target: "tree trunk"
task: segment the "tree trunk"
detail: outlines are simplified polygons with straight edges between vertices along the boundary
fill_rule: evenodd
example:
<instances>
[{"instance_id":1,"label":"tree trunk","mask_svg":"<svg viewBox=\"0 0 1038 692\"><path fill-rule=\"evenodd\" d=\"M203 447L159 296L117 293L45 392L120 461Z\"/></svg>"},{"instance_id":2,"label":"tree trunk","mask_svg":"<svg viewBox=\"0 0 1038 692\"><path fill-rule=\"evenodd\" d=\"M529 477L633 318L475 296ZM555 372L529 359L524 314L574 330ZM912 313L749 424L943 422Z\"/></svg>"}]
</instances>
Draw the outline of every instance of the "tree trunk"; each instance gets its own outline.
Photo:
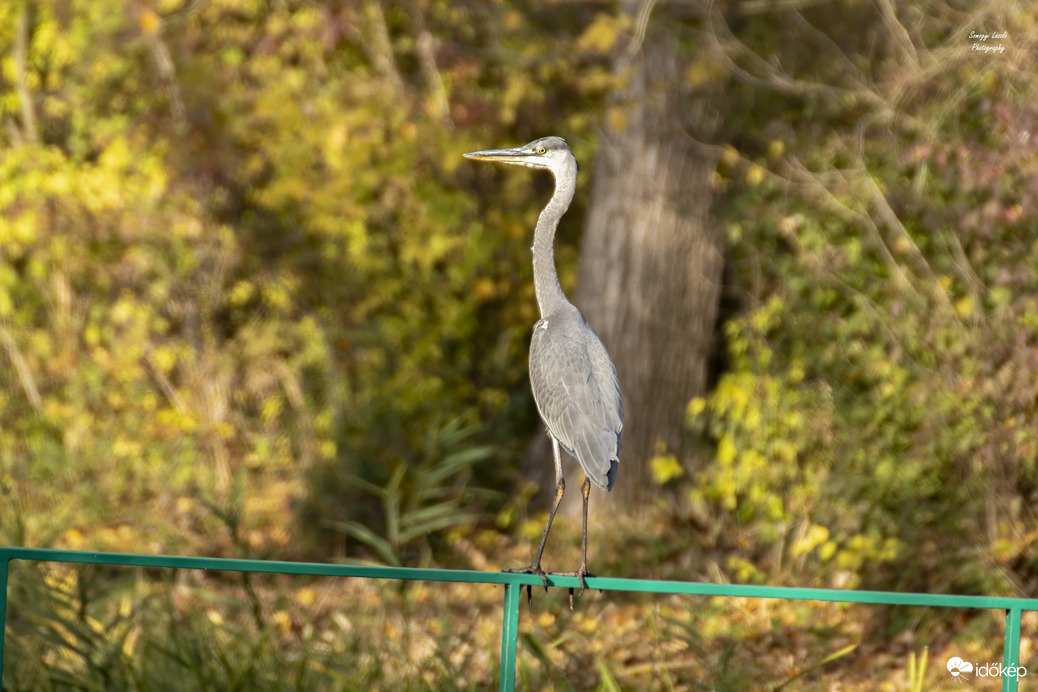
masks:
<instances>
[{"instance_id":1,"label":"tree trunk","mask_svg":"<svg viewBox=\"0 0 1038 692\"><path fill-rule=\"evenodd\" d=\"M691 94L685 83L685 64L676 51L674 33L658 21L651 26L639 57L630 66L630 80L615 100L623 115L608 122L594 169L590 211L581 248L576 302L611 353L619 374L624 404L624 424L621 466L612 496L628 512L644 503L653 485L648 463L660 442L681 458L684 414L690 399L707 391L708 369L721 294L724 257L723 234L710 215L712 200L711 178L717 157L694 140L709 139L714 129L710 93Z\"/></svg>"}]
</instances>

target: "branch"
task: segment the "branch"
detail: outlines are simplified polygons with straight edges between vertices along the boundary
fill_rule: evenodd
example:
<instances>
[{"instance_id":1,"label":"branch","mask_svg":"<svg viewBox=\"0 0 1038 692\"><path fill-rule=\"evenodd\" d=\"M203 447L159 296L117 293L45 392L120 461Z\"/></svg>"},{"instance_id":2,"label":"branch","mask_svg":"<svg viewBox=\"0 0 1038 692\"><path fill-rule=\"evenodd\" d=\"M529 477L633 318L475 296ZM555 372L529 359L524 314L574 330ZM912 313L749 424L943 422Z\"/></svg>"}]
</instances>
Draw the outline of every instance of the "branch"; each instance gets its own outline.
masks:
<instances>
[{"instance_id":1,"label":"branch","mask_svg":"<svg viewBox=\"0 0 1038 692\"><path fill-rule=\"evenodd\" d=\"M737 12L739 16L753 16L786 11L798 12L803 9L825 4L826 0L746 0L738 5Z\"/></svg>"},{"instance_id":2,"label":"branch","mask_svg":"<svg viewBox=\"0 0 1038 692\"><path fill-rule=\"evenodd\" d=\"M416 50L419 60L420 69L427 84L433 95L433 99L439 119L449 128L453 128L453 123L450 117L449 95L435 60L435 49L436 39L424 24L424 18L419 14L417 20L419 24L419 31L416 43Z\"/></svg>"},{"instance_id":3,"label":"branch","mask_svg":"<svg viewBox=\"0 0 1038 692\"><path fill-rule=\"evenodd\" d=\"M803 184L813 193L815 198L839 215L856 221L866 230L895 281L895 285L908 291L918 298L918 294L904 269L897 261L883 239L878 227L870 215L863 210L853 208L838 198L832 191L832 184L823 182L818 174L811 171L796 157L790 157L790 170L795 180ZM844 171L834 170L835 174L844 185L850 188L850 181Z\"/></svg>"},{"instance_id":4,"label":"branch","mask_svg":"<svg viewBox=\"0 0 1038 692\"><path fill-rule=\"evenodd\" d=\"M31 372L11 334L4 325L0 325L0 342L6 350L14 368L17 373L23 389L35 411L39 412L41 408L41 398Z\"/></svg>"},{"instance_id":5,"label":"branch","mask_svg":"<svg viewBox=\"0 0 1038 692\"><path fill-rule=\"evenodd\" d=\"M16 85L21 111L21 116L25 139L32 144L38 143L39 139L36 121L35 110L27 79L27 64L29 21L27 2L23 0L17 22L13 52L13 58L16 75Z\"/></svg>"},{"instance_id":6,"label":"branch","mask_svg":"<svg viewBox=\"0 0 1038 692\"><path fill-rule=\"evenodd\" d=\"M180 88L177 81L175 67L169 51L160 34L162 20L151 9L145 10L140 23L147 47L150 51L156 67L161 77L166 83L166 91L174 117L181 126L186 125L186 111Z\"/></svg>"},{"instance_id":7,"label":"branch","mask_svg":"<svg viewBox=\"0 0 1038 692\"><path fill-rule=\"evenodd\" d=\"M635 22L635 33L618 62L618 66L621 68L625 67L632 62L641 49L645 36L649 19L653 8L658 0L641 0Z\"/></svg>"},{"instance_id":8,"label":"branch","mask_svg":"<svg viewBox=\"0 0 1038 692\"><path fill-rule=\"evenodd\" d=\"M392 45L380 0L369 0L364 5L363 11L368 23L372 41L365 45L369 47L369 56L373 63L377 73L388 81L388 88L397 95L403 91L403 81L397 68L393 54Z\"/></svg>"},{"instance_id":9,"label":"branch","mask_svg":"<svg viewBox=\"0 0 1038 692\"><path fill-rule=\"evenodd\" d=\"M881 93L864 81L858 70L848 76L852 86L848 87L794 78L774 64L758 55L735 36L719 12L711 13L710 31L706 32L708 38L713 41L715 53L733 75L751 84L768 87L790 95L799 96L817 95L832 99L849 98L868 107L874 120L884 124L899 122L911 131L928 135L932 131L925 124L893 106L896 102L889 94ZM744 58L750 64L749 68L741 66L734 60L733 56ZM797 15L797 19L815 33L820 32ZM840 61L845 64L849 64L842 52L837 50ZM827 43L834 46L832 40L828 38Z\"/></svg>"},{"instance_id":10,"label":"branch","mask_svg":"<svg viewBox=\"0 0 1038 692\"><path fill-rule=\"evenodd\" d=\"M140 357L141 363L152 377L170 404L181 414L188 412L188 407L177 391L175 387L172 383L151 360L149 356L146 354Z\"/></svg>"},{"instance_id":11,"label":"branch","mask_svg":"<svg viewBox=\"0 0 1038 692\"><path fill-rule=\"evenodd\" d=\"M918 69L919 65L919 58L908 32L898 19L890 0L873 0L887 28L890 32L904 58Z\"/></svg>"}]
</instances>

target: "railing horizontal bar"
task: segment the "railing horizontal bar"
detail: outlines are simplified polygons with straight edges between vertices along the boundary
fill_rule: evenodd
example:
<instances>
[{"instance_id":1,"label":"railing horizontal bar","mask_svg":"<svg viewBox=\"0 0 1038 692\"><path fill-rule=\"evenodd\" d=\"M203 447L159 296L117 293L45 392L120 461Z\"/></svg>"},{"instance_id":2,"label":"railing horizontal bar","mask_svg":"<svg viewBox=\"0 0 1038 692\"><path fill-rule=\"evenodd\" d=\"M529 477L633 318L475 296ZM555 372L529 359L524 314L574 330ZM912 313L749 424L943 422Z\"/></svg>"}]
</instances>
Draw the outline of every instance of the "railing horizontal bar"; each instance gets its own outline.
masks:
<instances>
[{"instance_id":1,"label":"railing horizontal bar","mask_svg":"<svg viewBox=\"0 0 1038 692\"><path fill-rule=\"evenodd\" d=\"M108 553L10 547L0 547L0 561L17 559L52 562L105 564L157 568L175 568L303 575L490 584L541 585L541 579L535 575L513 573L317 563ZM735 597L911 606L1019 610L1038 610L1038 599L1005 597L839 590L829 589L725 584L590 577L585 581L592 590ZM550 586L566 588L580 587L577 578L548 575Z\"/></svg>"}]
</instances>

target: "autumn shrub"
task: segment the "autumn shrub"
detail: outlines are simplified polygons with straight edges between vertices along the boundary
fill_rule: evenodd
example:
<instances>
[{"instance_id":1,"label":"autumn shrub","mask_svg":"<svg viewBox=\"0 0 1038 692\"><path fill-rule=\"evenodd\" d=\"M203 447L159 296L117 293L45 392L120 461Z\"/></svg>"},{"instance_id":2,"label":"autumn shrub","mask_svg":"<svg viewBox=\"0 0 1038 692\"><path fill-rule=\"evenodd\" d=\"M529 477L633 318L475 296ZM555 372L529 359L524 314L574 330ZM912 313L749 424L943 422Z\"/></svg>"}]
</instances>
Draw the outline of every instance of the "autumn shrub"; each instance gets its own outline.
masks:
<instances>
[{"instance_id":1,"label":"autumn shrub","mask_svg":"<svg viewBox=\"0 0 1038 692\"><path fill-rule=\"evenodd\" d=\"M585 160L591 150L593 118L563 97L576 90L592 104L612 83L603 63L619 28L581 8L561 35L541 9L482 3L365 3L334 8L298 1L274 5L233 0L209 5L19 2L0 7L0 54L4 54L0 188L0 481L24 511L10 533L31 544L206 553L330 549L371 556L371 545L330 528L363 524L383 532L387 520L372 488L385 490L395 477L410 496L456 494L472 504L455 508L478 519L490 495L464 489L511 484L535 418L525 374L526 340L535 315L527 247L543 185L489 171L473 174L462 152L520 141L559 127ZM218 515L240 502L243 542L235 543ZM561 229L560 258L572 260L576 222ZM486 461L489 440L496 440L495 463L476 464L468 449ZM596 38L568 47L592 23Z\"/></svg>"},{"instance_id":2,"label":"autumn shrub","mask_svg":"<svg viewBox=\"0 0 1038 692\"><path fill-rule=\"evenodd\" d=\"M1038 577L1029 554L1036 534L1034 521L1036 388L1028 364L1034 359L1038 209L1028 191L1038 183L1038 169L1028 143L1035 121L1033 60L1027 48L1035 40L1026 13L999 16L1016 42L1003 58L981 60L965 38L970 26L992 19L988 4L952 23L937 5L908 11L913 29L890 38L909 41L866 63L854 59L853 41L827 44L833 58L809 68L795 44L850 30L845 18L820 9L784 25L788 33L745 27L739 36L720 25L714 59L727 66L738 96L767 104L762 111L732 109L735 124L749 127L722 156L718 179L728 187L722 205L742 310L724 326L729 367L709 397L690 404L690 423L716 445L716 461L703 467L691 486L692 505L754 538L735 556L755 567L741 570L744 579L779 563L781 579L937 592L1012 593ZM767 64L751 56L764 50L788 56Z\"/></svg>"}]
</instances>

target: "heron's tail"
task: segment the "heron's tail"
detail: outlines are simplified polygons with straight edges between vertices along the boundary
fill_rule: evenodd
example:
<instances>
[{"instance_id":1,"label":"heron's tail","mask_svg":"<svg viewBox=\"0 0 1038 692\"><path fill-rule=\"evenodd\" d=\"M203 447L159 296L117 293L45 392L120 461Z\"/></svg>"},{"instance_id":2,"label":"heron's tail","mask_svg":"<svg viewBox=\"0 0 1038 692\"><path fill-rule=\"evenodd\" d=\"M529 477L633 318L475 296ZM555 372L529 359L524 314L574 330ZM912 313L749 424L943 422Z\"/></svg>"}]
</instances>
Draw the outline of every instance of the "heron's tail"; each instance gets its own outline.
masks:
<instances>
[{"instance_id":1,"label":"heron's tail","mask_svg":"<svg viewBox=\"0 0 1038 692\"><path fill-rule=\"evenodd\" d=\"M619 466L619 439L617 434L609 431L595 431L582 435L577 441L573 453L590 479L598 486L608 491L612 489Z\"/></svg>"},{"instance_id":2,"label":"heron's tail","mask_svg":"<svg viewBox=\"0 0 1038 692\"><path fill-rule=\"evenodd\" d=\"M619 461L614 459L610 460L610 468L607 474L607 483L606 490L610 492L615 482L616 475L619 467Z\"/></svg>"}]
</instances>

